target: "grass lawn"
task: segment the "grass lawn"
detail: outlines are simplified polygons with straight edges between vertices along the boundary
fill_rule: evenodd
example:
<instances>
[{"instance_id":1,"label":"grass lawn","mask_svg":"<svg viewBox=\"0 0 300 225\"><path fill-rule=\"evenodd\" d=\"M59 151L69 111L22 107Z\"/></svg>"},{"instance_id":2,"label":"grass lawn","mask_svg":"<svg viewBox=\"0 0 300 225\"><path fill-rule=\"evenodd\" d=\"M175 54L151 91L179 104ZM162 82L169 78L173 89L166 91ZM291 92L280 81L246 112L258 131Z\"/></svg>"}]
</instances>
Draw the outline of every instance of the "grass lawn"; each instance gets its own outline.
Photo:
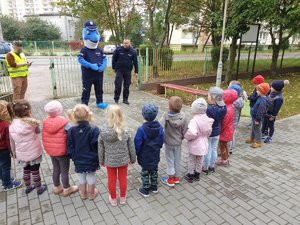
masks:
<instances>
[{"instance_id":1,"label":"grass lawn","mask_svg":"<svg viewBox=\"0 0 300 225\"><path fill-rule=\"evenodd\" d=\"M273 80L281 79L283 80L287 79L290 81L290 85L284 88L283 91L284 102L279 113L278 118L280 119L292 116L300 113L300 74L291 74L284 76L278 76L273 79L266 79L266 82L270 82ZM185 105L190 105L195 99L195 95L188 94L178 91L169 90L167 93L168 98L173 95L180 96L183 100ZM242 84L245 91L249 94L251 94L254 88L252 84L250 79L242 79L244 80L239 80ZM208 90L210 87L215 86L215 83L211 83L207 84L191 85L192 88L203 90ZM241 114L244 116L249 116L249 102L245 102L245 107ZM222 88L225 89L228 87L222 82ZM154 94L156 91L150 91Z\"/></svg>"}]
</instances>

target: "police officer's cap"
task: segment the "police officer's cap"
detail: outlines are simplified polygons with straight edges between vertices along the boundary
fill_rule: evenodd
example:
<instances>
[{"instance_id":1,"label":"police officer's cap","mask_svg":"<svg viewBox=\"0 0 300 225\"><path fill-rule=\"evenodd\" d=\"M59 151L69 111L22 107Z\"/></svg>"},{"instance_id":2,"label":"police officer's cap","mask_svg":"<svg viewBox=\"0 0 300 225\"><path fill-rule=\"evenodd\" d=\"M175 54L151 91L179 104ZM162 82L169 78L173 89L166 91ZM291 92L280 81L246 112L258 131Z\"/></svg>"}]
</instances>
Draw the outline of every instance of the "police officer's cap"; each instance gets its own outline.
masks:
<instances>
[{"instance_id":1,"label":"police officer's cap","mask_svg":"<svg viewBox=\"0 0 300 225\"><path fill-rule=\"evenodd\" d=\"M87 28L89 30L96 30L97 29L97 25L92 21L89 20L85 21L84 26L84 28Z\"/></svg>"}]
</instances>

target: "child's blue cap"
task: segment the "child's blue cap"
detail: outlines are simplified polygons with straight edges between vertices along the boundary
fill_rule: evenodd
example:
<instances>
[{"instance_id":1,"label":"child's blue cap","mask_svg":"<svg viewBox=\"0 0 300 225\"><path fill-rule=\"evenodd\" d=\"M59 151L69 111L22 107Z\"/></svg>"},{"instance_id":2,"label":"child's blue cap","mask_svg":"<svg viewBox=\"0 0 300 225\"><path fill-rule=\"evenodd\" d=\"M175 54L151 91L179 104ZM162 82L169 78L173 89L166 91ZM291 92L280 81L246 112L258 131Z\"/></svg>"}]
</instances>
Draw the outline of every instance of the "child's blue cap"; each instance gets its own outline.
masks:
<instances>
[{"instance_id":1,"label":"child's blue cap","mask_svg":"<svg viewBox=\"0 0 300 225\"><path fill-rule=\"evenodd\" d=\"M97 104L97 108L104 109L106 109L108 107L108 103L104 102Z\"/></svg>"},{"instance_id":2,"label":"child's blue cap","mask_svg":"<svg viewBox=\"0 0 300 225\"><path fill-rule=\"evenodd\" d=\"M234 85L229 86L229 89L232 89L236 91L239 97L242 91L241 87L237 84L232 84Z\"/></svg>"}]
</instances>

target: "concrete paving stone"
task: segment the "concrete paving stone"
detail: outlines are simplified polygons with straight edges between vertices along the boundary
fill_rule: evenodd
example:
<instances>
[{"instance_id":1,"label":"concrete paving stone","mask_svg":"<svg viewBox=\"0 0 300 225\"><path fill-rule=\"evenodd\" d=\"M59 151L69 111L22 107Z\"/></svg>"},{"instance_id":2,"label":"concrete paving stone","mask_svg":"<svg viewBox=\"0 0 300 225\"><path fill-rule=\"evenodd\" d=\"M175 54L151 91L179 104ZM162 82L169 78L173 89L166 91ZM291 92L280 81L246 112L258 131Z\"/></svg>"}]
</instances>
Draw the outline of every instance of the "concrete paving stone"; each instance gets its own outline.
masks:
<instances>
[{"instance_id":1,"label":"concrete paving stone","mask_svg":"<svg viewBox=\"0 0 300 225\"><path fill-rule=\"evenodd\" d=\"M30 218L30 211L28 206L24 206L24 207L18 209L19 211L19 219L21 220L25 220Z\"/></svg>"},{"instance_id":2,"label":"concrete paving stone","mask_svg":"<svg viewBox=\"0 0 300 225\"><path fill-rule=\"evenodd\" d=\"M210 219L205 213L198 208L196 208L192 210L192 213L196 216L194 217L199 219L197 220L204 222L208 222Z\"/></svg>"},{"instance_id":3,"label":"concrete paving stone","mask_svg":"<svg viewBox=\"0 0 300 225\"><path fill-rule=\"evenodd\" d=\"M170 213L170 215L175 216L181 213L179 210L179 207L183 206L182 205L180 206L176 206L178 207L174 206L171 202L169 203L165 205L164 204L164 209L165 207L166 211Z\"/></svg>"},{"instance_id":4,"label":"concrete paving stone","mask_svg":"<svg viewBox=\"0 0 300 225\"><path fill-rule=\"evenodd\" d=\"M18 213L17 205L10 205L12 206L8 206L7 209L7 217L11 217L17 215Z\"/></svg>"},{"instance_id":5,"label":"concrete paving stone","mask_svg":"<svg viewBox=\"0 0 300 225\"><path fill-rule=\"evenodd\" d=\"M216 212L212 209L205 212L205 214L209 216L211 219L212 220L217 224L222 224L224 222L223 217L222 219L219 215L223 214L222 213L218 213Z\"/></svg>"},{"instance_id":6,"label":"concrete paving stone","mask_svg":"<svg viewBox=\"0 0 300 225\"><path fill-rule=\"evenodd\" d=\"M211 211L213 211L217 214L219 215L223 213L224 211L224 210L212 202L209 202L205 204L211 209L207 211L213 210Z\"/></svg>"},{"instance_id":7,"label":"concrete paving stone","mask_svg":"<svg viewBox=\"0 0 300 225\"><path fill-rule=\"evenodd\" d=\"M246 225L251 225L255 223L253 223L247 219L247 218L242 215L238 215L238 216L234 218L239 221L241 224Z\"/></svg>"},{"instance_id":8,"label":"concrete paving stone","mask_svg":"<svg viewBox=\"0 0 300 225\"><path fill-rule=\"evenodd\" d=\"M160 215L164 220L165 221L169 224L172 225L178 224L178 221L174 218L176 217L173 217L170 213L166 211L166 212L161 213Z\"/></svg>"},{"instance_id":9,"label":"concrete paving stone","mask_svg":"<svg viewBox=\"0 0 300 225\"><path fill-rule=\"evenodd\" d=\"M60 199L59 195L49 194L49 198L52 204L54 204L60 202Z\"/></svg>"},{"instance_id":10,"label":"concrete paving stone","mask_svg":"<svg viewBox=\"0 0 300 225\"><path fill-rule=\"evenodd\" d=\"M39 198L37 198L29 200L29 205L30 211L32 211L40 208L40 203Z\"/></svg>"},{"instance_id":11,"label":"concrete paving stone","mask_svg":"<svg viewBox=\"0 0 300 225\"><path fill-rule=\"evenodd\" d=\"M188 206L183 205L177 208L181 215L185 215L183 216L189 220L193 218L194 217L196 216L192 213L191 209L192 210L193 209L186 207Z\"/></svg>"},{"instance_id":12,"label":"concrete paving stone","mask_svg":"<svg viewBox=\"0 0 300 225\"><path fill-rule=\"evenodd\" d=\"M264 202L262 205L270 211L276 214L276 215L280 215L284 212L283 211L272 204L271 204L268 202Z\"/></svg>"},{"instance_id":13,"label":"concrete paving stone","mask_svg":"<svg viewBox=\"0 0 300 225\"><path fill-rule=\"evenodd\" d=\"M295 218L296 217L290 217L292 216L287 213L282 213L284 214L280 215L281 218L288 222L288 224L298 224L298 225L300 224L300 220Z\"/></svg>"},{"instance_id":14,"label":"concrete paving stone","mask_svg":"<svg viewBox=\"0 0 300 225\"><path fill-rule=\"evenodd\" d=\"M158 223L162 222L163 220L164 219L160 216L161 215L154 210L155 209L149 209L151 210L147 210L146 212L151 219L153 223L157 224Z\"/></svg>"},{"instance_id":15,"label":"concrete paving stone","mask_svg":"<svg viewBox=\"0 0 300 225\"><path fill-rule=\"evenodd\" d=\"M280 202L277 206L276 204L276 208L280 209L282 212L286 213L292 217L297 217L295 216L299 215L300 210L295 210L285 207L287 206L281 203Z\"/></svg>"},{"instance_id":16,"label":"concrete paving stone","mask_svg":"<svg viewBox=\"0 0 300 225\"><path fill-rule=\"evenodd\" d=\"M18 197L17 204L18 202L18 208L23 208L21 207L29 206L29 202L27 198L27 196L22 196L24 197ZM1 207L1 202L0 205Z\"/></svg>"},{"instance_id":17,"label":"concrete paving stone","mask_svg":"<svg viewBox=\"0 0 300 225\"><path fill-rule=\"evenodd\" d=\"M107 212L107 213L102 214L104 221L108 224L117 224L117 222L113 215L112 216L111 212Z\"/></svg>"},{"instance_id":18,"label":"concrete paving stone","mask_svg":"<svg viewBox=\"0 0 300 225\"><path fill-rule=\"evenodd\" d=\"M96 208L101 212L99 213L103 213L102 214L109 211L109 209L110 205L102 200L103 201L100 201L96 203L94 204L96 204Z\"/></svg>"},{"instance_id":19,"label":"concrete paving stone","mask_svg":"<svg viewBox=\"0 0 300 225\"><path fill-rule=\"evenodd\" d=\"M166 211L165 207L160 204L158 203L160 202L154 201L150 203L149 203L155 211L159 214L160 214Z\"/></svg>"},{"instance_id":20,"label":"concrete paving stone","mask_svg":"<svg viewBox=\"0 0 300 225\"><path fill-rule=\"evenodd\" d=\"M205 223L198 218L194 218L189 221L194 225L205 225Z\"/></svg>"},{"instance_id":21,"label":"concrete paving stone","mask_svg":"<svg viewBox=\"0 0 300 225\"><path fill-rule=\"evenodd\" d=\"M63 214L55 216L56 221L57 225L69 225L69 224L68 220L65 214ZM81 223L84 224L86 223Z\"/></svg>"},{"instance_id":22,"label":"concrete paving stone","mask_svg":"<svg viewBox=\"0 0 300 225\"><path fill-rule=\"evenodd\" d=\"M229 212L223 212L225 213L221 214L221 217L227 222L231 225L238 225L241 223L234 218L235 217L231 217L233 216L227 213Z\"/></svg>"},{"instance_id":23,"label":"concrete paving stone","mask_svg":"<svg viewBox=\"0 0 300 225\"><path fill-rule=\"evenodd\" d=\"M178 200L180 199L177 199L175 195L171 195L167 197L166 198L175 208L180 206L183 204Z\"/></svg>"},{"instance_id":24,"label":"concrete paving stone","mask_svg":"<svg viewBox=\"0 0 300 225\"><path fill-rule=\"evenodd\" d=\"M6 212L6 204L7 206L6 202L0 202L0 214Z\"/></svg>"},{"instance_id":25,"label":"concrete paving stone","mask_svg":"<svg viewBox=\"0 0 300 225\"><path fill-rule=\"evenodd\" d=\"M67 218L70 218L76 215L77 215L77 213L73 204L69 204L71 205L66 205L62 207L64 208Z\"/></svg>"},{"instance_id":26,"label":"concrete paving stone","mask_svg":"<svg viewBox=\"0 0 300 225\"><path fill-rule=\"evenodd\" d=\"M7 222L8 225L18 225L19 224L19 220L17 214L16 216L10 217L8 217Z\"/></svg>"},{"instance_id":27,"label":"concrete paving stone","mask_svg":"<svg viewBox=\"0 0 300 225\"><path fill-rule=\"evenodd\" d=\"M267 217L264 213L262 213L256 209L254 208L255 209L251 209L250 212L252 214L256 217L254 218L258 218L265 223L266 223L270 222L272 218Z\"/></svg>"},{"instance_id":28,"label":"concrete paving stone","mask_svg":"<svg viewBox=\"0 0 300 225\"><path fill-rule=\"evenodd\" d=\"M288 224L288 222L283 219L282 218L271 211L267 211L265 215L272 219L280 224L285 225L283 224Z\"/></svg>"},{"instance_id":29,"label":"concrete paving stone","mask_svg":"<svg viewBox=\"0 0 300 225\"><path fill-rule=\"evenodd\" d=\"M142 225L143 224L141 220L136 216L129 219L129 220L131 224L138 225Z\"/></svg>"},{"instance_id":30,"label":"concrete paving stone","mask_svg":"<svg viewBox=\"0 0 300 225\"><path fill-rule=\"evenodd\" d=\"M117 215L117 216L122 215L126 215L126 216L128 219L135 216L136 215L132 208L131 208L129 204L124 205L120 206L120 211L121 209L122 213Z\"/></svg>"},{"instance_id":31,"label":"concrete paving stone","mask_svg":"<svg viewBox=\"0 0 300 225\"><path fill-rule=\"evenodd\" d=\"M150 198L143 198L138 200L137 199L137 203L141 206L144 211L146 211L153 208L151 206L148 202L149 199L150 201Z\"/></svg>"},{"instance_id":32,"label":"concrete paving stone","mask_svg":"<svg viewBox=\"0 0 300 225\"><path fill-rule=\"evenodd\" d=\"M17 195L15 192L14 194L8 195L7 196L7 205L10 205L18 203L17 202Z\"/></svg>"},{"instance_id":33,"label":"concrete paving stone","mask_svg":"<svg viewBox=\"0 0 300 225\"><path fill-rule=\"evenodd\" d=\"M51 211L43 213L43 217L45 225L49 225L56 224L56 222L53 211Z\"/></svg>"},{"instance_id":34,"label":"concrete paving stone","mask_svg":"<svg viewBox=\"0 0 300 225\"><path fill-rule=\"evenodd\" d=\"M71 197L72 203L73 204L75 208L79 208L83 206L84 206L83 200L82 200L80 196L73 196Z\"/></svg>"},{"instance_id":35,"label":"concrete paving stone","mask_svg":"<svg viewBox=\"0 0 300 225\"><path fill-rule=\"evenodd\" d=\"M134 212L141 221L144 221L149 219L150 218L148 214L141 208L137 208L133 210Z\"/></svg>"},{"instance_id":36,"label":"concrete paving stone","mask_svg":"<svg viewBox=\"0 0 300 225\"><path fill-rule=\"evenodd\" d=\"M245 217L250 221L251 221L256 218L255 217L255 216L248 211L243 208L239 206L240 207L235 208L236 211Z\"/></svg>"},{"instance_id":37,"label":"concrete paving stone","mask_svg":"<svg viewBox=\"0 0 300 225\"><path fill-rule=\"evenodd\" d=\"M32 224L30 219L25 220L20 221L20 223L18 224L23 225L31 225Z\"/></svg>"},{"instance_id":38,"label":"concrete paving stone","mask_svg":"<svg viewBox=\"0 0 300 225\"><path fill-rule=\"evenodd\" d=\"M73 225L77 224L81 224L80 220L78 216L74 216L70 218L68 218L69 225L70 224L72 225L75 224Z\"/></svg>"},{"instance_id":39,"label":"concrete paving stone","mask_svg":"<svg viewBox=\"0 0 300 225\"><path fill-rule=\"evenodd\" d=\"M116 219L118 224L131 225L131 224L128 219L126 215L125 217L126 214L120 214L116 216L115 219Z\"/></svg>"},{"instance_id":40,"label":"concrete paving stone","mask_svg":"<svg viewBox=\"0 0 300 225\"><path fill-rule=\"evenodd\" d=\"M110 208L110 212L111 212L113 216L115 216L121 213L122 213L122 212L119 206L114 207L110 205L109 210Z\"/></svg>"},{"instance_id":41,"label":"concrete paving stone","mask_svg":"<svg viewBox=\"0 0 300 225\"><path fill-rule=\"evenodd\" d=\"M233 201L238 205L242 207L246 210L248 211L252 209L252 206L248 204L249 203L242 200L239 198L235 198Z\"/></svg>"},{"instance_id":42,"label":"concrete paving stone","mask_svg":"<svg viewBox=\"0 0 300 225\"><path fill-rule=\"evenodd\" d=\"M85 207L80 207L82 208L77 208L76 211L78 216L81 221L83 221L89 218L90 218L90 216L88 212Z\"/></svg>"},{"instance_id":43,"label":"concrete paving stone","mask_svg":"<svg viewBox=\"0 0 300 225\"><path fill-rule=\"evenodd\" d=\"M58 202L59 203L52 204L53 211L55 216L62 214L66 214L65 213L62 203Z\"/></svg>"},{"instance_id":44,"label":"concrete paving stone","mask_svg":"<svg viewBox=\"0 0 300 225\"><path fill-rule=\"evenodd\" d=\"M64 207L65 206L71 204L72 204L72 202L71 197L63 197L61 194L60 197L61 201L60 201Z\"/></svg>"},{"instance_id":45,"label":"concrete paving stone","mask_svg":"<svg viewBox=\"0 0 300 225\"><path fill-rule=\"evenodd\" d=\"M43 218L42 213L40 209L35 209L37 210L31 211L30 210L31 220L33 223L37 223L43 221Z\"/></svg>"},{"instance_id":46,"label":"concrete paving stone","mask_svg":"<svg viewBox=\"0 0 300 225\"><path fill-rule=\"evenodd\" d=\"M270 221L272 222L268 223L268 225L278 225L280 224L274 221Z\"/></svg>"},{"instance_id":47,"label":"concrete paving stone","mask_svg":"<svg viewBox=\"0 0 300 225\"><path fill-rule=\"evenodd\" d=\"M92 210L97 208L95 202L87 199L87 200L84 201L84 204L88 211Z\"/></svg>"},{"instance_id":48,"label":"concrete paving stone","mask_svg":"<svg viewBox=\"0 0 300 225\"><path fill-rule=\"evenodd\" d=\"M6 224L7 220L6 213L0 213L0 224Z\"/></svg>"},{"instance_id":49,"label":"concrete paving stone","mask_svg":"<svg viewBox=\"0 0 300 225\"><path fill-rule=\"evenodd\" d=\"M185 214L181 214L175 217L176 221L177 220L179 224L183 224L187 225L192 224L184 215Z\"/></svg>"}]
</instances>

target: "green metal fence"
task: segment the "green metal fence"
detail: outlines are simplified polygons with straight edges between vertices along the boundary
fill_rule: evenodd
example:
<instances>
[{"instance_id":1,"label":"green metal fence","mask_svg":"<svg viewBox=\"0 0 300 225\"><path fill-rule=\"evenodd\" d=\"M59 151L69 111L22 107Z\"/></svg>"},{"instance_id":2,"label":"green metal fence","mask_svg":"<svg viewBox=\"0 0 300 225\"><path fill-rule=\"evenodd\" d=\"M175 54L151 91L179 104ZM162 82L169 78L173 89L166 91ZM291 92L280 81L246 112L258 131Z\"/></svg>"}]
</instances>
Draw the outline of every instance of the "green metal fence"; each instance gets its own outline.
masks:
<instances>
[{"instance_id":1,"label":"green metal fence","mask_svg":"<svg viewBox=\"0 0 300 225\"><path fill-rule=\"evenodd\" d=\"M6 64L4 60L2 58L0 61L0 100L12 101L12 95L13 91L10 78L8 74Z\"/></svg>"},{"instance_id":2,"label":"green metal fence","mask_svg":"<svg viewBox=\"0 0 300 225\"><path fill-rule=\"evenodd\" d=\"M60 58L54 58L50 59L50 67L49 67L51 74L53 97L56 98L80 96L82 92L81 66L78 62L77 57L62 57ZM110 66L109 66L104 73L103 85L103 89L104 93L112 93L114 89L114 80L112 70Z\"/></svg>"}]
</instances>

